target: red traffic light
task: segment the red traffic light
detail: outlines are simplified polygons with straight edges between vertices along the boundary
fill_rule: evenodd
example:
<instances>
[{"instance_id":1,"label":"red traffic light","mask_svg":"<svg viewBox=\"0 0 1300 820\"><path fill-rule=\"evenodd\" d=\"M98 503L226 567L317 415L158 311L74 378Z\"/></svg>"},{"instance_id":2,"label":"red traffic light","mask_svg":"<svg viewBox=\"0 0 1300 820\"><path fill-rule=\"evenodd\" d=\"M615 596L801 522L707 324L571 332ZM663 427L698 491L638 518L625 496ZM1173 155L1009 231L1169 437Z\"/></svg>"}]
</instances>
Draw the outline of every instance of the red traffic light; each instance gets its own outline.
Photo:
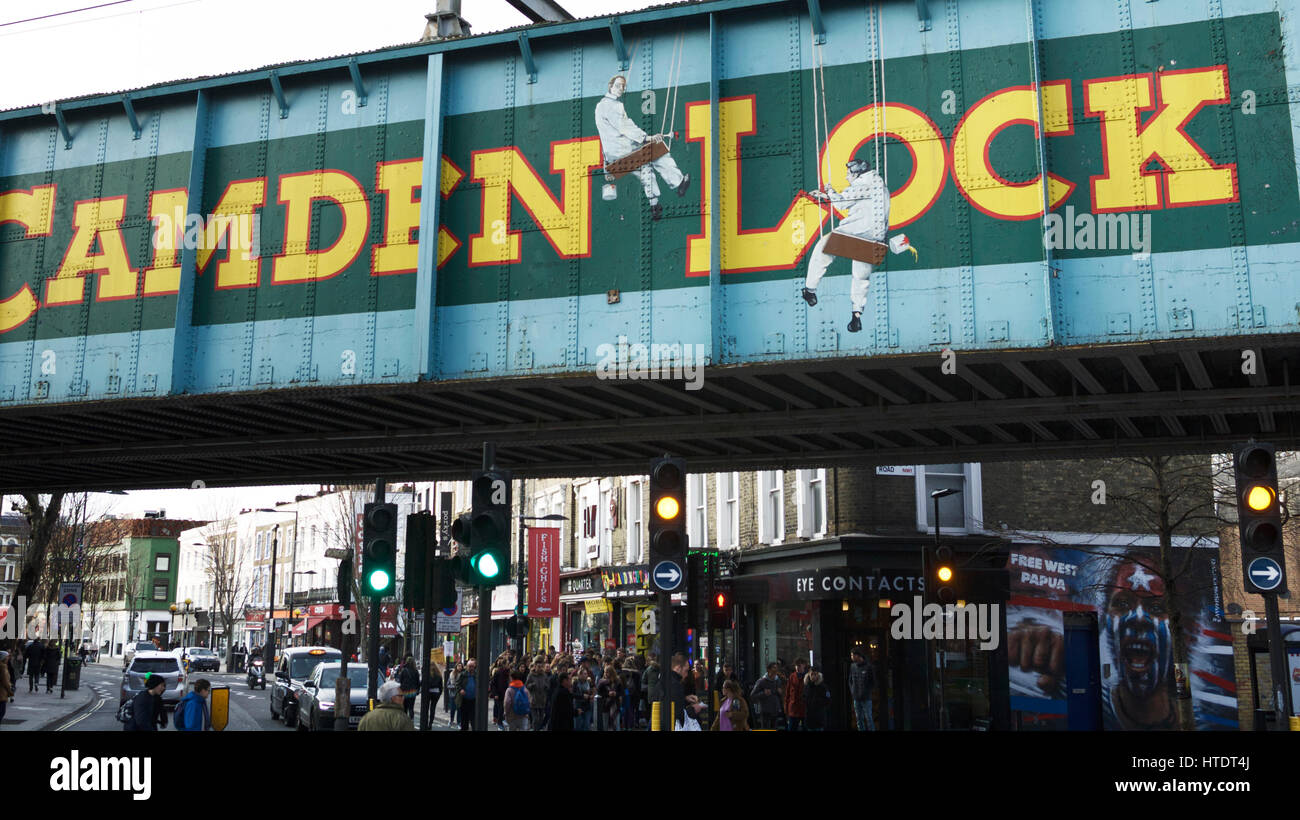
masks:
<instances>
[{"instance_id":1,"label":"red traffic light","mask_svg":"<svg viewBox=\"0 0 1300 820\"><path fill-rule=\"evenodd\" d=\"M722 609L726 607L728 602L727 597L725 593L719 593L715 595L714 602L715 608Z\"/></svg>"}]
</instances>

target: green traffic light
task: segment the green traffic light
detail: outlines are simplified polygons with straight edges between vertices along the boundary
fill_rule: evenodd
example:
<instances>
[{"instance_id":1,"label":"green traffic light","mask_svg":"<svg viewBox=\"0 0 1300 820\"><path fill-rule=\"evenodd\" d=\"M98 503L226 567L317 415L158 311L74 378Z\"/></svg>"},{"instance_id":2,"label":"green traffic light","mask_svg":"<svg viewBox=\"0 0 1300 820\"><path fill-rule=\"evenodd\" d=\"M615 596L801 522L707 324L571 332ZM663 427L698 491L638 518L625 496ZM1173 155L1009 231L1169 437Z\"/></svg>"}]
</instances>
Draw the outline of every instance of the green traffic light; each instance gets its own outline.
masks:
<instances>
[{"instance_id":1,"label":"green traffic light","mask_svg":"<svg viewBox=\"0 0 1300 820\"><path fill-rule=\"evenodd\" d=\"M387 589L390 583L390 575L385 571L381 569L372 571L369 575L369 586L371 590L378 591L382 591Z\"/></svg>"},{"instance_id":2,"label":"green traffic light","mask_svg":"<svg viewBox=\"0 0 1300 820\"><path fill-rule=\"evenodd\" d=\"M476 570L479 575L484 578L489 579L495 578L500 572L500 567L495 557L490 553L484 553L476 558Z\"/></svg>"}]
</instances>

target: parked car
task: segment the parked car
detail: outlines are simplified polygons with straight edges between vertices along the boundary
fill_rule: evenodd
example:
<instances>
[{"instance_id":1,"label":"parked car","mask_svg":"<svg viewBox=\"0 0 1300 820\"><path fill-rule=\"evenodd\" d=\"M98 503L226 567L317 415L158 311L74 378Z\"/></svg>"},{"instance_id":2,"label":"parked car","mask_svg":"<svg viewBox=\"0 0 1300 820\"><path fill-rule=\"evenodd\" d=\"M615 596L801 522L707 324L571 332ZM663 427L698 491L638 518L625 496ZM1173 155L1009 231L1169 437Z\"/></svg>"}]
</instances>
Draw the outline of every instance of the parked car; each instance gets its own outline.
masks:
<instances>
[{"instance_id":1,"label":"parked car","mask_svg":"<svg viewBox=\"0 0 1300 820\"><path fill-rule=\"evenodd\" d=\"M124 702L145 689L144 682L151 675L159 675L166 680L166 688L162 695L165 707L173 708L178 704L185 694L186 675L180 661L174 654L167 652L137 650L124 671L121 684L119 703Z\"/></svg>"},{"instance_id":2,"label":"parked car","mask_svg":"<svg viewBox=\"0 0 1300 820\"><path fill-rule=\"evenodd\" d=\"M153 643L149 641L137 641L139 642L128 643L124 652L124 670L130 665L137 652L147 652L158 651L158 647Z\"/></svg>"},{"instance_id":3,"label":"parked car","mask_svg":"<svg viewBox=\"0 0 1300 820\"><path fill-rule=\"evenodd\" d=\"M220 659L214 651L205 647L185 647L182 660L188 659L190 672L196 672L205 671L218 672L220 668Z\"/></svg>"},{"instance_id":4,"label":"parked car","mask_svg":"<svg viewBox=\"0 0 1300 820\"><path fill-rule=\"evenodd\" d=\"M334 661L341 662L341 651L330 647L294 647L282 650L276 660L274 670L275 679L270 694L270 711L272 717L282 719L285 725L291 727L296 725L298 698L303 688L303 684L312 674L316 667L322 663Z\"/></svg>"},{"instance_id":5,"label":"parked car","mask_svg":"<svg viewBox=\"0 0 1300 820\"><path fill-rule=\"evenodd\" d=\"M337 662L323 663L318 665L303 685L298 697L298 727L309 731L334 730L335 686L342 671L342 664ZM348 677L351 684L348 729L355 729L367 710L368 680L368 669L365 665L349 664Z\"/></svg>"}]
</instances>

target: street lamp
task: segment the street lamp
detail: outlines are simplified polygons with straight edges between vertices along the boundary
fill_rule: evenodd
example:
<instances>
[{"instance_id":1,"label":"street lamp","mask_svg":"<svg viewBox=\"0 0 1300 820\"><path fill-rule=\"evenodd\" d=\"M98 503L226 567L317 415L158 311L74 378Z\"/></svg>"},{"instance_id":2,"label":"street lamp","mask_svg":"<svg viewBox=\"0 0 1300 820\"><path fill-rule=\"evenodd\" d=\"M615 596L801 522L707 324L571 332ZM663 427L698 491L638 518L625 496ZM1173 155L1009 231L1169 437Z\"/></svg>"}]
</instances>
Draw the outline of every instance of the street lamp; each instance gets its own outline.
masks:
<instances>
[{"instance_id":1,"label":"street lamp","mask_svg":"<svg viewBox=\"0 0 1300 820\"><path fill-rule=\"evenodd\" d=\"M940 527L939 504L940 499L960 493L960 490L953 488L943 488L930 492L934 505L934 541L936 560L940 543ZM940 676L938 702L938 721L940 730L946 728L947 718L944 689L946 685L946 659L941 656L939 660L939 670ZM923 561L923 575L926 579L927 584L931 581L929 577ZM926 667L928 679L930 666L927 661Z\"/></svg>"},{"instance_id":2,"label":"street lamp","mask_svg":"<svg viewBox=\"0 0 1300 820\"><path fill-rule=\"evenodd\" d=\"M299 572L292 572L291 576L290 605L290 642L293 638L293 630L296 626L296 620L294 613L296 577L299 575L313 575L317 574L315 570L308 570ZM296 551L296 536L295 538L295 553Z\"/></svg>"},{"instance_id":3,"label":"street lamp","mask_svg":"<svg viewBox=\"0 0 1300 820\"><path fill-rule=\"evenodd\" d=\"M266 627L267 631L265 646L265 662L272 665L275 659L274 602L276 567L278 560L278 536L279 526L278 522L273 529L272 554L271 560L267 623ZM269 508L259 508L255 512L280 513L281 511ZM297 521L298 513L295 508L295 546L297 539Z\"/></svg>"}]
</instances>

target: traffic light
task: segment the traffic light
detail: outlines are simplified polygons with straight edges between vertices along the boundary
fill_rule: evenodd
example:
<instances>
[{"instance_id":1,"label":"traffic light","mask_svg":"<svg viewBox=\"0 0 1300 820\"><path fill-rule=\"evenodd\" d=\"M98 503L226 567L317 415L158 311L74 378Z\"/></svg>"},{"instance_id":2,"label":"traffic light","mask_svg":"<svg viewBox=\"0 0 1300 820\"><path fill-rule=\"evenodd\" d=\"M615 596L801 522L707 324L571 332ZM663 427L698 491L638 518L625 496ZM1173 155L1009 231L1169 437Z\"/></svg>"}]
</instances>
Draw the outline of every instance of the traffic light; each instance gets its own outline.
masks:
<instances>
[{"instance_id":1,"label":"traffic light","mask_svg":"<svg viewBox=\"0 0 1300 820\"><path fill-rule=\"evenodd\" d=\"M679 588L685 580L687 541L684 516L685 502L685 460L678 458L665 457L652 461L650 469L650 482L649 565L655 586L662 591L671 592Z\"/></svg>"},{"instance_id":2,"label":"traffic light","mask_svg":"<svg viewBox=\"0 0 1300 820\"><path fill-rule=\"evenodd\" d=\"M458 598L457 593L456 580L463 578L462 561L458 556L449 558L434 558L433 573L433 599L432 608L436 610L447 609L456 606Z\"/></svg>"},{"instance_id":3,"label":"traffic light","mask_svg":"<svg viewBox=\"0 0 1300 820\"><path fill-rule=\"evenodd\" d=\"M510 472L502 470L476 471L472 479L470 518L467 525L458 522L462 534L467 531L470 551L468 577L473 586L491 587L510 582L510 553L512 476Z\"/></svg>"},{"instance_id":4,"label":"traffic light","mask_svg":"<svg viewBox=\"0 0 1300 820\"><path fill-rule=\"evenodd\" d=\"M522 616L511 615L507 620L506 625L506 632L509 637L513 639L518 639L526 636L528 628L528 619Z\"/></svg>"},{"instance_id":5,"label":"traffic light","mask_svg":"<svg viewBox=\"0 0 1300 820\"><path fill-rule=\"evenodd\" d=\"M731 583L724 581L716 581L708 605L710 629L724 630L732 628L732 596Z\"/></svg>"},{"instance_id":6,"label":"traffic light","mask_svg":"<svg viewBox=\"0 0 1300 820\"><path fill-rule=\"evenodd\" d=\"M1234 453L1234 474L1237 493L1242 565L1246 591L1250 593L1278 593L1287 591L1282 535L1282 512L1278 494L1278 481L1275 448L1272 444L1254 442L1236 446Z\"/></svg>"},{"instance_id":7,"label":"traffic light","mask_svg":"<svg viewBox=\"0 0 1300 820\"><path fill-rule=\"evenodd\" d=\"M406 521L406 548L404 556L404 600L406 609L423 609L425 602L425 584L426 562L435 547L436 526L434 517L428 511L408 515Z\"/></svg>"},{"instance_id":8,"label":"traffic light","mask_svg":"<svg viewBox=\"0 0 1300 820\"><path fill-rule=\"evenodd\" d=\"M351 587L352 577L352 561L350 558L345 560L340 561L338 569L337 580L337 586L338 602L342 610L347 610L351 605L351 597L352 591Z\"/></svg>"},{"instance_id":9,"label":"traffic light","mask_svg":"<svg viewBox=\"0 0 1300 820\"><path fill-rule=\"evenodd\" d=\"M956 576L953 549L943 544L933 549L933 560L930 574L934 587L934 600L941 604L954 603L957 598L954 586Z\"/></svg>"},{"instance_id":10,"label":"traffic light","mask_svg":"<svg viewBox=\"0 0 1300 820\"><path fill-rule=\"evenodd\" d=\"M363 590L370 597L378 599L393 593L395 582L397 505L389 503L372 503L365 504L363 520Z\"/></svg>"}]
</instances>

